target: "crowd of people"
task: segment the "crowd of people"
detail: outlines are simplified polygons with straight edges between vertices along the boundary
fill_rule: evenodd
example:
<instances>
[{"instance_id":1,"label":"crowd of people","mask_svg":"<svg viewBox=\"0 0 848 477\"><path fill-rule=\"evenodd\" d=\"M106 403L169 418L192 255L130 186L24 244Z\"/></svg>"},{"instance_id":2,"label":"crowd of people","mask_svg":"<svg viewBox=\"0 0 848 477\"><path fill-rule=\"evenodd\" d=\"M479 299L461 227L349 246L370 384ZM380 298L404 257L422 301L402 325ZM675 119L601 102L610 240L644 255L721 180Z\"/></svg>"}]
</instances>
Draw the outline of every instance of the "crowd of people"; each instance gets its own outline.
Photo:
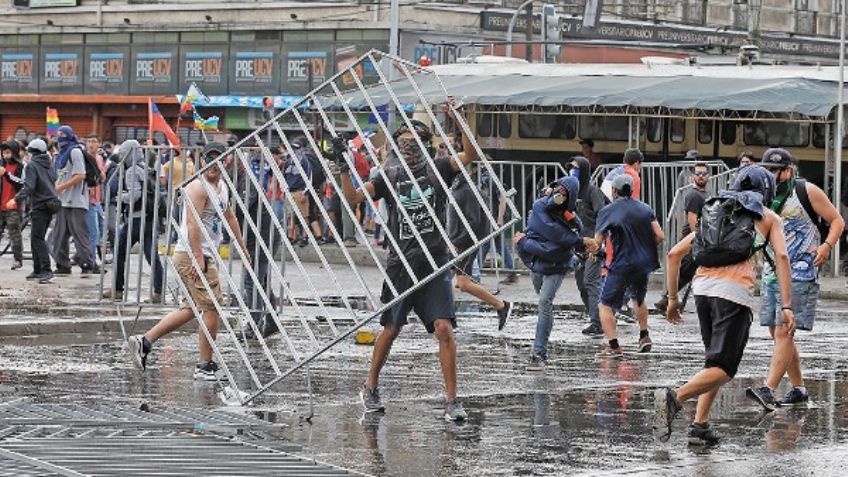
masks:
<instances>
[{"instance_id":1,"label":"crowd of people","mask_svg":"<svg viewBox=\"0 0 848 477\"><path fill-rule=\"evenodd\" d=\"M326 152L335 166L316 156L313 139L304 136L292 138L286 148L270 147L270 159L254 153L248 161L237 160L224 144L209 142L195 159L170 153L162 164L134 139L115 148L92 135L80 141L69 126L60 127L55 145L39 137L24 145L12 139L2 144L0 219L12 240L13 270L23 266L20 209L25 203L30 213L33 269L27 279L49 284L55 275L67 275L75 265L85 274L98 273L108 258L104 251L116 246L114 283L105 296L122 298L126 250L139 242L151 268L153 300L161 299L164 278L156 238L162 231L154 213L160 200L149 190L172 190L201 169L200 179L187 185L175 206L174 265L188 296L184 304L144 334L128 338L133 362L143 370L156 341L200 313L214 341L218 326L221 289L213 251L225 237L236 242L261 282L269 277L267 258L249 256L258 239L252 229L242 227L245 212L259 220L261 236L269 236L273 212L291 242L304 246L312 240L354 247L363 239L384 243L383 223L396 242L389 249L386 271L394 286L383 286L384 304L413 286L410 268L419 277L430 275L450 261L449 248L464 252L482 245L472 240L492 231L474 189L478 187L498 225L503 225L507 199L486 185L485 173L476 169L477 154L466 138L452 139L453 159L444 147L435 148L431 166L419 143L430 149L434 136L427 125L414 120L392 134L399 154L372 148L370 141L339 140ZM672 323L680 323L684 301L679 294L688 284L693 292L705 353L704 369L679 388L656 390L655 432L665 440L684 400L698 398L695 417L688 430L690 440L713 445L720 438L709 425L709 410L721 386L734 378L747 343L758 279L761 299L760 325L767 327L774 341L774 354L762 385L745 390L747 395L767 410L808 401L794 332L813 329L820 269L844 232L845 222L822 190L799 176L797 162L787 149L771 148L760 159L743 152L731 187L712 196L706 191L711 172L705 163L696 162L678 178L678 186L691 184L682 206L682 238L670 251L666 271L667 291L655 306ZM639 338L632 350L647 354L655 347L649 333L646 297L650 275L660 268L658 246L666 236L651 207L640 201L642 152L628 148L620 166L610 171L599 187L590 180L593 160L578 154L566 162L568 174L543 188L526 218L526 228L513 234L512 247L527 269L538 298L538 319L527 371L543 372L549 359L548 344L553 324L553 302L567 275L573 272L589 321L582 333L606 339L600 359L615 359L626 352L617 335L615 314L629 303L639 325ZM366 412L385 412L379 389L380 372L411 311L437 340L446 396L445 419L457 421L468 418L457 396L454 285L493 306L502 330L512 313L512 304L487 291L475 277L491 241L383 312L367 378L361 396ZM217 368L207 336L201 332L196 378L215 379ZM245 290L260 333L267 337L277 330L251 292L253 281L245 278ZM233 180L246 205L236 209L228 182ZM787 374L792 387L780 400L773 393ZM508 263L512 259L509 244L497 241L493 244ZM507 284L518 280L514 264L508 264ZM451 203L457 204L473 235L460 222ZM257 191L263 191L271 209L260 205ZM434 223L432 213L449 231L444 235ZM463 168L479 181L469 182L461 172ZM53 231L49 248L45 236L51 222ZM687 159L699 161L698 151L689 151ZM327 172L336 175L337 190L328 179ZM70 257L69 240L74 239L75 256ZM382 170L369 159L381 156ZM222 171L235 171L224 181ZM270 248L280 246L276 236ZM217 160L218 167L203 166Z\"/></svg>"}]
</instances>

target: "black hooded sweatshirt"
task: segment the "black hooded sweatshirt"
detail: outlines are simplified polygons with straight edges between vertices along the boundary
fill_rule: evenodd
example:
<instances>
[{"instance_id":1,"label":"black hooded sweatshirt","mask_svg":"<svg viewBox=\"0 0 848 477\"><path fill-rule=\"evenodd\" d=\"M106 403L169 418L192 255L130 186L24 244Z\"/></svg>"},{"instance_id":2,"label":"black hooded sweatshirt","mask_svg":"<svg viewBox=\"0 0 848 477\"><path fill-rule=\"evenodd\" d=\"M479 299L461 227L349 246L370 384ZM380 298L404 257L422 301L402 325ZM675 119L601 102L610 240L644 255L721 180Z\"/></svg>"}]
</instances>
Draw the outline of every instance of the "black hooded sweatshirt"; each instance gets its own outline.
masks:
<instances>
[{"instance_id":1,"label":"black hooded sweatshirt","mask_svg":"<svg viewBox=\"0 0 848 477\"><path fill-rule=\"evenodd\" d=\"M54 199L58 199L55 184L57 175L54 164L49 155L43 153L33 155L30 161L24 169L24 184L22 189L16 194L15 198L16 202L21 203L29 200L32 210L46 208L48 202Z\"/></svg>"},{"instance_id":2,"label":"black hooded sweatshirt","mask_svg":"<svg viewBox=\"0 0 848 477\"><path fill-rule=\"evenodd\" d=\"M0 160L0 164L6 171L0 178L0 197L10 197L20 190L23 186L22 172L24 165L20 157L20 146L18 142L14 140L10 140L0 145L0 150L8 149L11 153L12 158ZM0 210L5 210L5 203L0 204ZM11 192L5 189L10 188Z\"/></svg>"},{"instance_id":3,"label":"black hooded sweatshirt","mask_svg":"<svg viewBox=\"0 0 848 477\"><path fill-rule=\"evenodd\" d=\"M580 186L576 212L582 223L581 235L584 237L594 237L597 217L600 210L609 203L606 197L600 189L590 181L591 173L591 166L589 162L585 157L579 156L575 156L571 161L577 161L579 165L579 180Z\"/></svg>"}]
</instances>

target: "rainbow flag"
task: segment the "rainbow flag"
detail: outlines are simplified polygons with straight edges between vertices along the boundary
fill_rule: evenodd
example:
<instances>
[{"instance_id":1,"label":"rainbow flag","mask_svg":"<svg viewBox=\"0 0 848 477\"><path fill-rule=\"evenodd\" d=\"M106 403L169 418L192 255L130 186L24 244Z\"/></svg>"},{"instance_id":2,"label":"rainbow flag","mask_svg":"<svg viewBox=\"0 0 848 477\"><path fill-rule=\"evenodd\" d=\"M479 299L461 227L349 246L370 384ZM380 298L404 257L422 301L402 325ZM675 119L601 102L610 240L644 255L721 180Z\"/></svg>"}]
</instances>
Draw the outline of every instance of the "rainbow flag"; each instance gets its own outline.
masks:
<instances>
[{"instance_id":1,"label":"rainbow flag","mask_svg":"<svg viewBox=\"0 0 848 477\"><path fill-rule=\"evenodd\" d=\"M192 83L189 88L181 104L180 110L180 114L194 109L194 106L197 101L203 99L208 101L208 98L204 95L196 84Z\"/></svg>"},{"instance_id":2,"label":"rainbow flag","mask_svg":"<svg viewBox=\"0 0 848 477\"><path fill-rule=\"evenodd\" d=\"M47 136L56 136L61 125L59 119L58 110L53 108L47 107L46 110L46 122Z\"/></svg>"},{"instance_id":3,"label":"rainbow flag","mask_svg":"<svg viewBox=\"0 0 848 477\"><path fill-rule=\"evenodd\" d=\"M206 119L202 118L196 111L193 114L194 124L196 129L203 131L209 130L218 131L218 126L219 118L216 116L212 116Z\"/></svg>"}]
</instances>

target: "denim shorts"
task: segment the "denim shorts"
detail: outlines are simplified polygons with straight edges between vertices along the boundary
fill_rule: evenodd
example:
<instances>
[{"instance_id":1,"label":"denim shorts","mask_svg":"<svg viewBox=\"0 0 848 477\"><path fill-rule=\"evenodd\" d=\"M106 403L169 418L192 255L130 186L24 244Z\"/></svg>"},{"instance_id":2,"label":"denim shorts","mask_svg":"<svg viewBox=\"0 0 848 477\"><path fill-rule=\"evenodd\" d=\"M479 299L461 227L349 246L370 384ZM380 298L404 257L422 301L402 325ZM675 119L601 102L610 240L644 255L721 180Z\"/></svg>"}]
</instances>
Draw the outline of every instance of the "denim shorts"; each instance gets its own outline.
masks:
<instances>
[{"instance_id":1,"label":"denim shorts","mask_svg":"<svg viewBox=\"0 0 848 477\"><path fill-rule=\"evenodd\" d=\"M792 306L796 322L796 328L801 330L810 331L813 327L819 290L819 283L812 281L804 282L792 281ZM777 326L781 324L781 302L779 290L779 285L776 281L772 283L762 282L762 304L760 314L760 325L765 326Z\"/></svg>"},{"instance_id":2,"label":"denim shorts","mask_svg":"<svg viewBox=\"0 0 848 477\"><path fill-rule=\"evenodd\" d=\"M626 296L633 300L639 305L644 304L648 283L649 273L632 272L628 273L617 271L612 272L608 272L602 283L600 291L599 303L617 310L623 306Z\"/></svg>"}]
</instances>

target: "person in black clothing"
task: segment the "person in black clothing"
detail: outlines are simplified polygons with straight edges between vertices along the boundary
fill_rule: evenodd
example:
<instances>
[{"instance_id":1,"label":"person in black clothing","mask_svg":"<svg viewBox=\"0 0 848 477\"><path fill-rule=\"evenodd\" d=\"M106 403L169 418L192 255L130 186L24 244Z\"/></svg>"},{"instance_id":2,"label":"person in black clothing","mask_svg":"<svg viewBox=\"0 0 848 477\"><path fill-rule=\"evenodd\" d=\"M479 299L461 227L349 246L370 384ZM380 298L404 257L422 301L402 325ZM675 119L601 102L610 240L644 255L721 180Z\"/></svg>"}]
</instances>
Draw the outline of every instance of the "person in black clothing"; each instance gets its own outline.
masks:
<instances>
[{"instance_id":1,"label":"person in black clothing","mask_svg":"<svg viewBox=\"0 0 848 477\"><path fill-rule=\"evenodd\" d=\"M692 187L686 194L684 202L684 210L685 218L681 236L685 237L697 229L697 222L701 215L701 211L709 194L706 188L710 175L709 169L706 164L698 163L693 167ZM690 283L695 274L697 267L691 254L683 256L678 282L678 290ZM664 294L655 306L659 312L664 314L668 305L668 296ZM688 292L680 303L681 310L685 306Z\"/></svg>"},{"instance_id":2,"label":"person in black clothing","mask_svg":"<svg viewBox=\"0 0 848 477\"><path fill-rule=\"evenodd\" d=\"M47 143L41 139L35 139L29 143L26 150L31 156L30 162L24 167L24 184L21 190L15 195L14 202L18 204L22 204L28 201L31 213L31 232L30 236L33 266L33 272L27 276L27 280L37 280L42 284L52 283L53 278L49 250L45 238L48 226L53 217L62 207L58 197L55 185L57 174L53 161L47 153Z\"/></svg>"},{"instance_id":3,"label":"person in black clothing","mask_svg":"<svg viewBox=\"0 0 848 477\"><path fill-rule=\"evenodd\" d=\"M578 179L580 185L576 208L576 213L582 224L581 231L581 237L594 238L597 216L601 209L609 203L602 191L594 184L590 180L592 168L587 158L580 156L574 156L570 162L570 175ZM580 261L577 265L574 276L586 311L590 319L590 324L581 332L585 335L594 336L603 336L603 330L601 326L598 305L601 283L602 260L593 253L583 252L578 255Z\"/></svg>"},{"instance_id":4,"label":"person in black clothing","mask_svg":"<svg viewBox=\"0 0 848 477\"><path fill-rule=\"evenodd\" d=\"M449 251L445 238L439 232L422 200L427 200L440 222L445 225L449 190L445 190L435 176L435 169L446 184L451 184L461 165L447 157L432 159L434 152L425 152L418 146L417 135L429 150L432 138L429 127L418 121L412 120L412 131L405 123L392 135L402 157L388 157L385 173L355 189L350 174L350 159L341 162L341 182L346 200L352 205L361 203L368 194L373 200L383 199L387 201L390 231L397 239L400 250L418 277L426 277L434 271L420 244L411 231L411 226L415 227L438 268L449 262ZM451 272L447 270L407 297L386 310L379 321L384 328L378 338L373 351L369 374L361 395L366 412L381 412L385 409L380 399L378 388L379 375L394 341L407 321L407 314L414 309L429 333L435 333L440 349L439 356L446 389L445 419L456 421L465 420L467 415L456 397L456 345L453 329L456 323L451 286ZM412 282L400 260L396 247L391 247L385 270L399 294L410 288ZM473 162L477 157L468 139L463 137L464 153L458 154L459 162L466 164ZM407 224L396 203L395 196L401 199L414 224ZM388 286L384 283L382 301L387 304L394 298ZM414 177L410 177L399 160L404 160ZM345 148L343 144L335 143L334 147ZM426 195L419 199L419 189Z\"/></svg>"}]
</instances>

